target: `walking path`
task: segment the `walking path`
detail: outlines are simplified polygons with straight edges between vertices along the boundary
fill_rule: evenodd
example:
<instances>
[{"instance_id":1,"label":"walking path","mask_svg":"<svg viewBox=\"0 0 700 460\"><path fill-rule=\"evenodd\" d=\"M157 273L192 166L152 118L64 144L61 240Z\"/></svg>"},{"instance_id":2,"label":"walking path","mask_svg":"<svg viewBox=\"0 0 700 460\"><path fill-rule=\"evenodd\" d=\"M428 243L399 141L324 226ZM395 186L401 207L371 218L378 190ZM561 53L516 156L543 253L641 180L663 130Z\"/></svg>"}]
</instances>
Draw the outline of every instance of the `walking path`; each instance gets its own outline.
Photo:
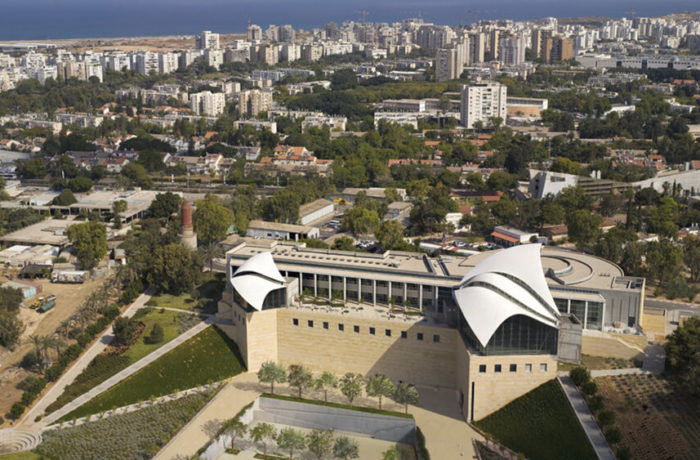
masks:
<instances>
[{"instance_id":1,"label":"walking path","mask_svg":"<svg viewBox=\"0 0 700 460\"><path fill-rule=\"evenodd\" d=\"M97 355L101 354L114 338L112 326L110 326L73 364L46 393L24 416L18 424L18 426L30 427L35 424L35 418L44 413L47 407L51 404L62 394L66 387L74 381L92 361ZM152 297L147 292L139 296L124 312L121 316L128 317L132 316Z\"/></svg>"},{"instance_id":2,"label":"walking path","mask_svg":"<svg viewBox=\"0 0 700 460\"><path fill-rule=\"evenodd\" d=\"M100 394L138 371L208 327L215 322L211 319L207 319L191 328L182 334L126 368L122 370L59 409L53 412L44 418L42 422L45 424L50 424L58 420L89 401Z\"/></svg>"},{"instance_id":3,"label":"walking path","mask_svg":"<svg viewBox=\"0 0 700 460\"><path fill-rule=\"evenodd\" d=\"M595 419L586 404L583 397L570 377L558 375L557 379L562 387L594 450L597 456L601 460L615 460L616 458Z\"/></svg>"},{"instance_id":4,"label":"walking path","mask_svg":"<svg viewBox=\"0 0 700 460\"><path fill-rule=\"evenodd\" d=\"M665 366L665 349L661 344L655 343L650 343L645 350L645 357L642 368L646 371L657 374L661 374L664 370Z\"/></svg>"}]
</instances>

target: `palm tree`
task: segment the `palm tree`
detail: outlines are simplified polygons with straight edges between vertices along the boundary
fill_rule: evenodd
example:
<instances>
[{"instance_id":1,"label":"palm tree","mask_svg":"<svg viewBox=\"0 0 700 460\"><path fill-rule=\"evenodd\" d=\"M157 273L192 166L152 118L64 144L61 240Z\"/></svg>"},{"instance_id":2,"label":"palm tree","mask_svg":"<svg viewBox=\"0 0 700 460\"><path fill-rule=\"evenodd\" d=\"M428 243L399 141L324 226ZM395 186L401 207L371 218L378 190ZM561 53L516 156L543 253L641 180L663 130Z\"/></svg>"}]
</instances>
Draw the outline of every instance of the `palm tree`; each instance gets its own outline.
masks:
<instances>
[{"instance_id":1,"label":"palm tree","mask_svg":"<svg viewBox=\"0 0 700 460\"><path fill-rule=\"evenodd\" d=\"M213 272L213 260L223 254L223 248L215 242L211 242L203 246L198 249L201 257L206 261L209 268L210 273Z\"/></svg>"},{"instance_id":2,"label":"palm tree","mask_svg":"<svg viewBox=\"0 0 700 460\"><path fill-rule=\"evenodd\" d=\"M70 318L61 322L59 326L57 327L56 332L58 335L64 338L67 338L69 333L71 329L71 320Z\"/></svg>"}]
</instances>

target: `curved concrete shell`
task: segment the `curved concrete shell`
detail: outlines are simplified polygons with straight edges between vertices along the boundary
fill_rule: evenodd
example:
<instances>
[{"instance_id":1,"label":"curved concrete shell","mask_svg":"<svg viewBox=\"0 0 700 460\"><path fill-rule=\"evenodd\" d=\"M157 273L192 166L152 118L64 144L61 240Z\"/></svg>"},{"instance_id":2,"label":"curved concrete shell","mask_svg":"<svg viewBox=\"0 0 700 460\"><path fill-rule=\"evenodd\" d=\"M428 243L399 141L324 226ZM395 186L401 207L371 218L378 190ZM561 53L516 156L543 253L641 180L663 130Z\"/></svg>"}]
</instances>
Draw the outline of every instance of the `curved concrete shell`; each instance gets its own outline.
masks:
<instances>
[{"instance_id":1,"label":"curved concrete shell","mask_svg":"<svg viewBox=\"0 0 700 460\"><path fill-rule=\"evenodd\" d=\"M259 312L262 308L263 302L269 293L284 286L284 279L275 264L271 252L264 252L255 255L249 259L234 272L230 280L236 292L250 305Z\"/></svg>"},{"instance_id":2,"label":"curved concrete shell","mask_svg":"<svg viewBox=\"0 0 700 460\"><path fill-rule=\"evenodd\" d=\"M465 319L481 344L485 347L494 333L505 320L516 315L523 315L555 328L559 314L544 277L540 255L541 244L526 244L499 251L490 256L472 269L463 279L458 290L453 294Z\"/></svg>"}]
</instances>

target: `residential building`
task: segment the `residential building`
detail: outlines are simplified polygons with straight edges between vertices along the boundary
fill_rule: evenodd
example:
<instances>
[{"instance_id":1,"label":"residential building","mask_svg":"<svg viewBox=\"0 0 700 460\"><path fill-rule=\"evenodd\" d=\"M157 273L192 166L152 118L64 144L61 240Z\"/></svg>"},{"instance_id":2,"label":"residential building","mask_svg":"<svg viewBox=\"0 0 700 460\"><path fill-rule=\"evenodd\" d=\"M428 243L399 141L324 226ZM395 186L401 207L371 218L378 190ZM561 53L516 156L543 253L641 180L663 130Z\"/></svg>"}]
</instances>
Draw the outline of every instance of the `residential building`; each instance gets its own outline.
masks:
<instances>
[{"instance_id":1,"label":"residential building","mask_svg":"<svg viewBox=\"0 0 700 460\"><path fill-rule=\"evenodd\" d=\"M273 100L271 92L256 89L239 92L237 96L238 100L238 110L242 116L254 117L261 112L265 112L271 109Z\"/></svg>"},{"instance_id":2,"label":"residential building","mask_svg":"<svg viewBox=\"0 0 700 460\"><path fill-rule=\"evenodd\" d=\"M171 73L177 70L179 64L178 59L178 55L174 53L159 53L158 57L159 61L159 69L160 73L165 74Z\"/></svg>"},{"instance_id":3,"label":"residential building","mask_svg":"<svg viewBox=\"0 0 700 460\"><path fill-rule=\"evenodd\" d=\"M507 86L491 82L463 86L461 94L461 122L462 126L472 129L475 122L480 121L485 126L489 125L491 117L499 117L505 122L507 115L506 105L507 93Z\"/></svg>"},{"instance_id":4,"label":"residential building","mask_svg":"<svg viewBox=\"0 0 700 460\"><path fill-rule=\"evenodd\" d=\"M195 41L196 48L202 50L215 49L219 49L219 33L213 33L210 31L204 31L197 35Z\"/></svg>"},{"instance_id":5,"label":"residential building","mask_svg":"<svg viewBox=\"0 0 700 460\"><path fill-rule=\"evenodd\" d=\"M564 61L573 58L573 39L560 36L545 39L545 62L549 64L552 63Z\"/></svg>"},{"instance_id":6,"label":"residential building","mask_svg":"<svg viewBox=\"0 0 700 460\"><path fill-rule=\"evenodd\" d=\"M258 41L262 40L262 28L256 24L252 24L248 26L247 31L247 41L251 42Z\"/></svg>"},{"instance_id":7,"label":"residential building","mask_svg":"<svg viewBox=\"0 0 700 460\"><path fill-rule=\"evenodd\" d=\"M225 97L223 93L213 93L209 91L202 91L204 92L194 93L189 96L191 110L199 115L218 116L224 112L225 104Z\"/></svg>"}]
</instances>

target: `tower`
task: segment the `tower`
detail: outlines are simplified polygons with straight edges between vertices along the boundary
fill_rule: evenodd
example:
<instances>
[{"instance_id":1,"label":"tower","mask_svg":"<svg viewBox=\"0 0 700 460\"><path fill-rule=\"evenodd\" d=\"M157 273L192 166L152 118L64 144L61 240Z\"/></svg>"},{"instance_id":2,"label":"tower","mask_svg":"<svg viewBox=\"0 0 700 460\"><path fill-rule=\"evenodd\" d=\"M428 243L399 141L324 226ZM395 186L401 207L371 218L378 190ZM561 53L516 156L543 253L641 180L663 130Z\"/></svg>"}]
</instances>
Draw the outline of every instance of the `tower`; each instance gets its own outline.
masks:
<instances>
[{"instance_id":1,"label":"tower","mask_svg":"<svg viewBox=\"0 0 700 460\"><path fill-rule=\"evenodd\" d=\"M193 229L192 212L192 205L186 201L181 205L181 214L182 232L178 235L181 244L186 247L191 249L196 250L197 246L197 236Z\"/></svg>"}]
</instances>

